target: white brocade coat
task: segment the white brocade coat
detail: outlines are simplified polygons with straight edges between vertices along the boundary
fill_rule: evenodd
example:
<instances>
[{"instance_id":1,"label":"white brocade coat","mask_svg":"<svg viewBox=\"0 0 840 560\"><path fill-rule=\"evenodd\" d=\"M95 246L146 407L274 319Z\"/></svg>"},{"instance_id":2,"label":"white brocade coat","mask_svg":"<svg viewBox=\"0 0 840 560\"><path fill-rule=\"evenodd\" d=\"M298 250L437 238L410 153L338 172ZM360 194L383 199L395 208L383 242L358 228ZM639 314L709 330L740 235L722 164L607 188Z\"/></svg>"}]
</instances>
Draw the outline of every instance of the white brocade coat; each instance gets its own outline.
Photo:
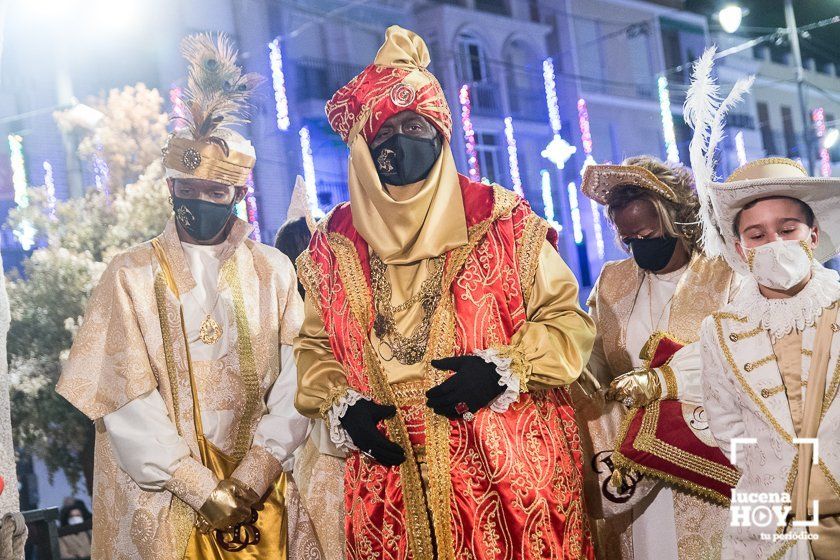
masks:
<instances>
[{"instance_id":1,"label":"white brocade coat","mask_svg":"<svg viewBox=\"0 0 840 560\"><path fill-rule=\"evenodd\" d=\"M798 446L792 442L796 436L787 398L769 334L759 323L759 318L736 313L734 307L729 306L704 320L701 331L704 403L714 435L720 447L731 459L732 438L756 438L757 444L737 444L736 465L743 473L735 491L739 493L793 494ZM840 335L835 333L832 340L823 407L824 416L819 427L819 466L835 494L840 495L840 402L835 398L840 384ZM722 559L781 558L803 560L808 558L807 546L796 546L795 542L773 541L772 534L784 531L773 524L767 527L753 526L728 526L724 538ZM812 325L804 329L802 339L802 361L803 381L807 379L815 339L816 327ZM807 387L802 387L802 398L804 403ZM770 535L770 539L762 538L762 533Z\"/></svg>"}]
</instances>

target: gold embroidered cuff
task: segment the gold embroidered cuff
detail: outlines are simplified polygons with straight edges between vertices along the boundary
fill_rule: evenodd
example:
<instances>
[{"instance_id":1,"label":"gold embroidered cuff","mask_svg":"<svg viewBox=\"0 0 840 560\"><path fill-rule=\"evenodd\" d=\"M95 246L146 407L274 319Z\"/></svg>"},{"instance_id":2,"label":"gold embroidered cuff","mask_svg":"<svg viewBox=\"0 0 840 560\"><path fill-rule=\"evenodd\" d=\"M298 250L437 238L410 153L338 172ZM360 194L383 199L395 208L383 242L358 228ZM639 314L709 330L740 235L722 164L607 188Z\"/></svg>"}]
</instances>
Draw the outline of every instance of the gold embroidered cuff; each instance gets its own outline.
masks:
<instances>
[{"instance_id":1,"label":"gold embroidered cuff","mask_svg":"<svg viewBox=\"0 0 840 560\"><path fill-rule=\"evenodd\" d=\"M518 346L512 345L497 345L490 348L495 350L500 357L510 359L511 361L511 371L520 379L520 393L529 392L528 385L533 371L532 367L525 354Z\"/></svg>"},{"instance_id":2,"label":"gold embroidered cuff","mask_svg":"<svg viewBox=\"0 0 840 560\"><path fill-rule=\"evenodd\" d=\"M349 391L349 387L343 385L331 388L320 407L319 408L319 414L327 423L329 425L328 413L338 401L342 399Z\"/></svg>"},{"instance_id":3,"label":"gold embroidered cuff","mask_svg":"<svg viewBox=\"0 0 840 560\"><path fill-rule=\"evenodd\" d=\"M662 387L661 381L663 381L667 391L661 397L662 399L669 400L676 400L678 397L678 386L675 374L672 368L667 364L665 364L660 367L655 369L656 376Z\"/></svg>"},{"instance_id":4,"label":"gold embroidered cuff","mask_svg":"<svg viewBox=\"0 0 840 560\"><path fill-rule=\"evenodd\" d=\"M219 481L210 469L197 460L191 457L187 457L181 461L170 479L163 486L195 510L198 511L216 487Z\"/></svg>"},{"instance_id":5,"label":"gold embroidered cuff","mask_svg":"<svg viewBox=\"0 0 840 560\"><path fill-rule=\"evenodd\" d=\"M229 478L239 481L251 489L261 498L271 486L280 476L282 472L282 464L267 449L261 446L252 446Z\"/></svg>"}]
</instances>

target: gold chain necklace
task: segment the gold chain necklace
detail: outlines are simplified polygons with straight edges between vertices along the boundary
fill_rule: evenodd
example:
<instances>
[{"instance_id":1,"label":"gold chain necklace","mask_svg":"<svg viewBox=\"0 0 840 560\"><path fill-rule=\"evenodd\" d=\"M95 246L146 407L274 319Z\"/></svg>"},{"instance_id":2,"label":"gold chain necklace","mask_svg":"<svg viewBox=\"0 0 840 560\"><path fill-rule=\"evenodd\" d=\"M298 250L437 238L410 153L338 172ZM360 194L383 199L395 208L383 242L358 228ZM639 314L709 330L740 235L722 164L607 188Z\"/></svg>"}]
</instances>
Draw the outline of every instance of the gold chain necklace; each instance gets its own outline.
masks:
<instances>
[{"instance_id":1,"label":"gold chain necklace","mask_svg":"<svg viewBox=\"0 0 840 560\"><path fill-rule=\"evenodd\" d=\"M440 255L429 260L429 276L421 283L420 291L398 306L391 306L392 287L387 275L387 268L378 255L370 252L371 278L375 310L374 331L380 342L380 354L387 362L395 358L402 365L411 365L420 362L425 354L431 326L431 320L440 300L442 293L441 283L445 257ZM420 322L410 335L406 336L399 332L396 326L395 313L406 310L418 302L421 306L423 314Z\"/></svg>"},{"instance_id":2,"label":"gold chain necklace","mask_svg":"<svg viewBox=\"0 0 840 560\"><path fill-rule=\"evenodd\" d=\"M219 302L221 293L217 285L216 292L216 298L212 306L209 311L206 310L192 290L190 293L194 300L205 315L205 317L200 326L199 331L199 338L205 345L212 345L219 341L223 333L222 326L211 316ZM190 275L195 277L190 268Z\"/></svg>"},{"instance_id":3,"label":"gold chain necklace","mask_svg":"<svg viewBox=\"0 0 840 560\"><path fill-rule=\"evenodd\" d=\"M659 326L669 305L676 295L676 291L671 295L665 303L655 325L653 322L653 304L652 275L648 274L646 277L648 288L649 301L648 304L652 333L659 331Z\"/></svg>"}]
</instances>

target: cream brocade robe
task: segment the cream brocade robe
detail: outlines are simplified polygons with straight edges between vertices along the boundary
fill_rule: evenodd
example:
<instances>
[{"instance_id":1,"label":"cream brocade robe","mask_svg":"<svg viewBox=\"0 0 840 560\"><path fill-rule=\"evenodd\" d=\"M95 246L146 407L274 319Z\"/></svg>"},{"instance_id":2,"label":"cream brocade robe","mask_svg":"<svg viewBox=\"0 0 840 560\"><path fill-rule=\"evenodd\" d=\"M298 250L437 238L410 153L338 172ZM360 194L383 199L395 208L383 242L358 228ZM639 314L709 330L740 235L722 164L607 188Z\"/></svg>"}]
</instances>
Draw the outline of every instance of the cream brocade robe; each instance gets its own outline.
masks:
<instances>
[{"instance_id":1,"label":"cream brocade robe","mask_svg":"<svg viewBox=\"0 0 840 560\"><path fill-rule=\"evenodd\" d=\"M214 474L201 464L195 433L189 377L177 297L168 289L150 242L146 242L114 257L94 291L56 390L96 423L93 558L105 560L135 559L170 560L182 557L198 509L218 483ZM303 312L292 265L279 251L246 238L252 227L237 219L228 237L227 246L220 255L219 305L227 306L228 323L220 325L237 341L236 350L227 354L212 368L195 370L201 405L206 410L232 410L232 433L244 422L251 437L240 441L228 440L221 450L240 460L234 476L261 494L281 475L281 463L266 449L250 441L266 409L265 398L280 373L280 345L291 345L301 323ZM181 461L162 491L143 491L120 467L104 427L103 417L156 389L163 398L168 414L191 450L191 456ZM197 285L187 265L174 222L170 221L160 238L181 295L189 293ZM161 322L174 350L171 354L164 351ZM175 369L171 378L166 363Z\"/></svg>"},{"instance_id":2,"label":"cream brocade robe","mask_svg":"<svg viewBox=\"0 0 840 560\"><path fill-rule=\"evenodd\" d=\"M630 355L629 339L645 339L654 333L629 333L631 317L637 316L639 305L649 305L646 290L645 273L630 258L605 264L587 303L598 330L589 368L603 386L614 378L633 369L639 357ZM731 299L736 284L734 274L721 259L710 259L695 253L677 282L673 297L665 306L671 309L652 309L652 323L661 317L659 329L686 343L694 343L699 339L701 322L706 316L722 307ZM661 529L671 528L676 534L676 543L658 548L659 557L666 558L665 549L676 548L679 560L714 560L719 554L724 526L728 519L726 509L683 492L672 490L673 508L656 501L660 496L642 501L642 507L660 512L673 510L674 519L660 519ZM646 552L634 558L633 539L634 511L607 520L606 527L600 522L593 524L597 549L603 559L647 560ZM692 371L682 373L674 366L679 397L683 399L699 396L699 367L695 367L696 359L684 359ZM693 345L680 351L679 355L697 357L700 349ZM656 525L657 519L647 519L643 516L639 520ZM654 302L660 302L663 296L653 293Z\"/></svg>"}]
</instances>

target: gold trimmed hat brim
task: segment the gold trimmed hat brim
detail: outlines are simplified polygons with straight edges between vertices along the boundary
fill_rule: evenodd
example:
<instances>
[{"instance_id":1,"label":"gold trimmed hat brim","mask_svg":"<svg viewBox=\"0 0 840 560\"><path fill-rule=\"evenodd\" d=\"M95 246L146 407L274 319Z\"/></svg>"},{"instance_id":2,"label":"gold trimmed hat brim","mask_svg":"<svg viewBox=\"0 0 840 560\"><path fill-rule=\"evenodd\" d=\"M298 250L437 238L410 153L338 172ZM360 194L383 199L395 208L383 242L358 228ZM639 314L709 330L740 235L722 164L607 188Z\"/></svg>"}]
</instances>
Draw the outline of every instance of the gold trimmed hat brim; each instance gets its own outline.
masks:
<instances>
[{"instance_id":1,"label":"gold trimmed hat brim","mask_svg":"<svg viewBox=\"0 0 840 560\"><path fill-rule=\"evenodd\" d=\"M672 202L678 202L678 198L673 189L659 179L649 170L640 166L630 165L595 164L587 166L584 172L582 188L583 194L601 205L607 206L610 194L617 189L629 186L634 186L648 190Z\"/></svg>"}]
</instances>

